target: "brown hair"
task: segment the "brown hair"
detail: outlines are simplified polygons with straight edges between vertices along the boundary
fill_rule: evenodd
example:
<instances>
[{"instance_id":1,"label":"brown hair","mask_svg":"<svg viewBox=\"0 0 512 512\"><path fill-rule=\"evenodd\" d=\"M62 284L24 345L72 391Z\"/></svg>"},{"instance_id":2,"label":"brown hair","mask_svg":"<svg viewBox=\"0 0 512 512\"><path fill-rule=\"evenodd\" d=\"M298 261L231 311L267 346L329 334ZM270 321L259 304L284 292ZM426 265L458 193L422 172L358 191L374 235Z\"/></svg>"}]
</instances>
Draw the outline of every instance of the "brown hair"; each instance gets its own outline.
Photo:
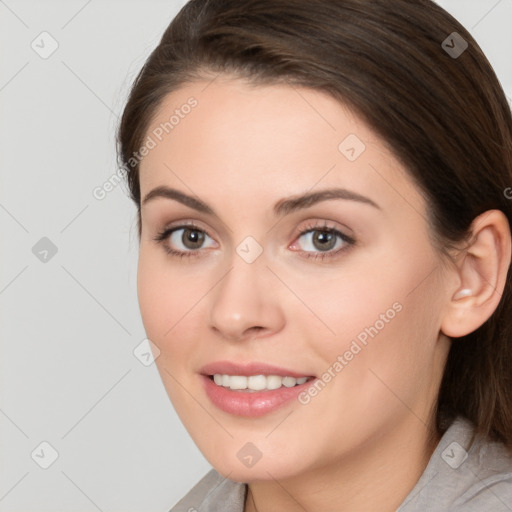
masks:
<instances>
[{"instance_id":1,"label":"brown hair","mask_svg":"<svg viewBox=\"0 0 512 512\"><path fill-rule=\"evenodd\" d=\"M456 243L466 241L472 221L487 209L501 209L512 225L512 203L504 193L512 184L512 116L506 97L490 64L477 43L458 21L431 0L192 0L185 5L171 23L135 80L119 126L118 151L121 165L125 168L132 198L139 208L139 236L140 232L140 204L139 163L133 156L141 146L153 116L166 95L188 82L222 73L233 74L254 84L288 83L324 91L350 107L378 134L404 166L423 194L429 206L429 221L434 240L444 254ZM509 269L504 292L497 309L488 321L473 333L452 341L435 411L436 430L442 434L458 414L474 422L475 432L503 442L512 450L512 277ZM459 57L448 51L455 46L453 32L457 32L469 45Z\"/></svg>"}]
</instances>

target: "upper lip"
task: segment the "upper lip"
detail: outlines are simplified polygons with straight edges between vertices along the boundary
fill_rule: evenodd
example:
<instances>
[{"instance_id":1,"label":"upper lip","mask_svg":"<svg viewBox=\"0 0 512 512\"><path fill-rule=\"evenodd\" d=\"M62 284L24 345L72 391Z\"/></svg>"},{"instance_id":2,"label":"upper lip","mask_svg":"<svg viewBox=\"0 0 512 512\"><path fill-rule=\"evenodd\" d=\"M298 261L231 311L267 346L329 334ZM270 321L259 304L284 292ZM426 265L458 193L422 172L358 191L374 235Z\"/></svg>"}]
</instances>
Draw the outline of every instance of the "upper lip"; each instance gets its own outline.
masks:
<instances>
[{"instance_id":1,"label":"upper lip","mask_svg":"<svg viewBox=\"0 0 512 512\"><path fill-rule=\"evenodd\" d=\"M228 361L217 361L206 365L201 368L200 373L204 375L224 374L229 375L247 376L256 375L275 375L284 377L287 376L298 378L312 376L305 373L301 373L288 369L260 362L251 362L242 364Z\"/></svg>"}]
</instances>

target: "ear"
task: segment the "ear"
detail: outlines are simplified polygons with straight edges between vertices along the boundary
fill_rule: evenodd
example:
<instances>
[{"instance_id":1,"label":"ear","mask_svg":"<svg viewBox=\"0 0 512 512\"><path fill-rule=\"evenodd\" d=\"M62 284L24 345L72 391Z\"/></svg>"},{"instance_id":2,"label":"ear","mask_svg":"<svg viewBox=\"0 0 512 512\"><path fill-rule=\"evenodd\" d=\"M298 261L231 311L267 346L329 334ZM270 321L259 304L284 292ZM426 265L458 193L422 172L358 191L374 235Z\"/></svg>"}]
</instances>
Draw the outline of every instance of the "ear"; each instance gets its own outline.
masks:
<instances>
[{"instance_id":1,"label":"ear","mask_svg":"<svg viewBox=\"0 0 512 512\"><path fill-rule=\"evenodd\" d=\"M471 225L471 233L470 244L461 251L453 270L457 274L452 282L456 284L447 290L449 298L441 324L441 332L450 337L459 337L464 336L474 331L488 320L496 309L501 299L506 282L507 274L511 260L511 236L509 223L503 212L499 210L489 210L478 216Z\"/></svg>"}]
</instances>

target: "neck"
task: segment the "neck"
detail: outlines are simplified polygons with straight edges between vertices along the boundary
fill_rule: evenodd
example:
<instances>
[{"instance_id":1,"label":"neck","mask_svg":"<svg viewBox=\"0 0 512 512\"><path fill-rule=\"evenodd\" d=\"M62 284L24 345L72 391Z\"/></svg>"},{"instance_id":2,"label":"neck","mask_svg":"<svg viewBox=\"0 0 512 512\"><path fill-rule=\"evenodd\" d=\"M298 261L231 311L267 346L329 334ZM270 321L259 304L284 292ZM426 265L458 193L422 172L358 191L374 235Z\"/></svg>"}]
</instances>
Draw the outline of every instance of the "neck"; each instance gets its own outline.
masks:
<instances>
[{"instance_id":1,"label":"neck","mask_svg":"<svg viewBox=\"0 0 512 512\"><path fill-rule=\"evenodd\" d=\"M302 512L306 510L335 510L339 512L378 510L382 512L395 512L419 479L439 441L437 433L430 439L430 430L414 415L410 414L405 423L358 448L357 453L346 455L328 465L309 470L305 473L287 478L254 482L249 485L244 512Z\"/></svg>"}]
</instances>

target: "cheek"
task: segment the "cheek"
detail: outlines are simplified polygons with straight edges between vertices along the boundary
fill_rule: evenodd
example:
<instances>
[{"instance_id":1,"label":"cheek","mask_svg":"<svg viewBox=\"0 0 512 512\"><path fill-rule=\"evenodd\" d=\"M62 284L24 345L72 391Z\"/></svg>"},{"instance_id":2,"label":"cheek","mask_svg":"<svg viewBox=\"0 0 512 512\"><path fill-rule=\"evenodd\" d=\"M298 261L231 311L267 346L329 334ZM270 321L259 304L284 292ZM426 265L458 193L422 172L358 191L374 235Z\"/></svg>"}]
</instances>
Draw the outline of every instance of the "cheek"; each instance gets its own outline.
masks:
<instances>
[{"instance_id":1,"label":"cheek","mask_svg":"<svg viewBox=\"0 0 512 512\"><path fill-rule=\"evenodd\" d=\"M142 319L147 337L158 347L160 353L155 362L170 400L180 410L193 410L193 403L187 403L187 394L182 393L182 385L189 386L190 371L186 363L190 361L193 348L192 344L186 342L186 337L190 335L190 322L193 317L194 305L197 301L197 293L192 286L187 286L185 280L178 273L169 271L173 267L156 251L140 247L137 278L138 300Z\"/></svg>"},{"instance_id":2,"label":"cheek","mask_svg":"<svg viewBox=\"0 0 512 512\"><path fill-rule=\"evenodd\" d=\"M418 273L414 268L404 269L401 278L389 283L378 295L361 302L359 307L347 303L346 336L342 338L342 350L332 351L330 359L335 362L337 355L343 355L343 377L336 382L340 395L346 397L349 409L364 411L370 410L383 421L393 410L397 414L408 414L407 404L412 407L416 404L422 410L418 402L422 402L429 391L432 380L438 369L436 345L437 339L438 306L435 293L435 283L426 281L412 293L410 285ZM339 329L343 332L343 325L338 324Z\"/></svg>"},{"instance_id":3,"label":"cheek","mask_svg":"<svg viewBox=\"0 0 512 512\"><path fill-rule=\"evenodd\" d=\"M346 375L346 381L366 392L369 401L377 388L384 388L378 378L380 371L384 380L408 393L407 387L419 374L431 371L439 327L439 302L437 296L440 286L437 272L428 273L436 267L434 255L427 250L422 253L412 254L405 248L397 257L397 252L380 255L371 262L359 261L340 277L322 281L324 286L313 286L311 282L301 287L300 293L331 333L310 315L322 336L316 334L312 339L317 341L315 348L328 368L338 360L338 356L344 356L342 365L351 367L350 376ZM337 364L338 372L348 373Z\"/></svg>"},{"instance_id":4,"label":"cheek","mask_svg":"<svg viewBox=\"0 0 512 512\"><path fill-rule=\"evenodd\" d=\"M159 348L160 353L155 362L170 398L175 403L184 399L180 384L190 388L196 368L192 367L197 357L198 347L204 336L200 331L204 329L206 320L204 316L204 302L211 286L206 279L199 279L196 271L186 271L186 265L171 264L166 254L152 248L140 246L137 280L138 298L141 315L147 337Z\"/></svg>"},{"instance_id":5,"label":"cheek","mask_svg":"<svg viewBox=\"0 0 512 512\"><path fill-rule=\"evenodd\" d=\"M159 344L170 338L175 329L179 324L187 321L187 313L192 310L205 286L200 284L192 275L188 280L182 271L178 273L176 265L170 265L165 254L159 254L159 251L141 246L138 265L137 280L138 301L144 326L149 338L154 337L154 341Z\"/></svg>"},{"instance_id":6,"label":"cheek","mask_svg":"<svg viewBox=\"0 0 512 512\"><path fill-rule=\"evenodd\" d=\"M164 314L165 311L175 311L174 304L171 303L172 299L172 294L168 291L169 285L162 278L158 271L158 267L139 262L138 281L137 285L139 306L144 326L148 337L157 344L161 348L161 339L166 331L171 327L169 316Z\"/></svg>"}]
</instances>

